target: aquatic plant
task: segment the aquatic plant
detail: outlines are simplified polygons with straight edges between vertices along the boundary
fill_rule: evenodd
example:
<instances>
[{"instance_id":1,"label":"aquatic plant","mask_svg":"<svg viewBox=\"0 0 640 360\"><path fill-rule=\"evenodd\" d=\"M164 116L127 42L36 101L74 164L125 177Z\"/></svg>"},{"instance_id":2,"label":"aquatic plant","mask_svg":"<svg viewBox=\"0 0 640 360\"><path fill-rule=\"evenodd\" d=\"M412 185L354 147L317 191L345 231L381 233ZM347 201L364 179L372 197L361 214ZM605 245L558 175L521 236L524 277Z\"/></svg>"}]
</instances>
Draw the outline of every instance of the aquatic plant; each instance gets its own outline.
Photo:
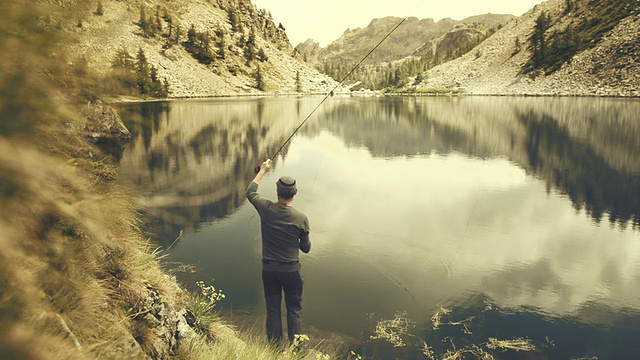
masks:
<instances>
[{"instance_id":1,"label":"aquatic plant","mask_svg":"<svg viewBox=\"0 0 640 360\"><path fill-rule=\"evenodd\" d=\"M397 312L393 319L383 320L377 322L375 329L374 334L369 337L373 340L380 339L386 340L395 347L403 347L407 345L403 338L409 335L408 329L414 327L412 322L407 317L407 312Z\"/></svg>"},{"instance_id":2,"label":"aquatic plant","mask_svg":"<svg viewBox=\"0 0 640 360\"><path fill-rule=\"evenodd\" d=\"M414 346L426 357L433 360L437 358L450 360L463 359L465 354L469 354L478 359L486 360L494 359L494 355L488 350L534 351L537 349L531 340L526 338L504 339L500 340L490 337L487 342L476 344L470 344L464 347L458 348L451 337L447 336L443 341L448 341L451 346L441 355L436 354L435 350L423 339L411 333L410 329L414 327L413 322L407 318L407 312L398 311L392 319L383 319L376 322L373 334L369 336L371 340L383 340L389 343L395 348ZM444 321L443 318L452 314L452 310L440 306L431 318L432 331L437 331L443 326L462 326L462 334L471 335L471 323L476 317L471 316L459 321ZM488 303L483 312L492 310L492 305ZM553 341L546 338L546 342L553 345Z\"/></svg>"}]
</instances>

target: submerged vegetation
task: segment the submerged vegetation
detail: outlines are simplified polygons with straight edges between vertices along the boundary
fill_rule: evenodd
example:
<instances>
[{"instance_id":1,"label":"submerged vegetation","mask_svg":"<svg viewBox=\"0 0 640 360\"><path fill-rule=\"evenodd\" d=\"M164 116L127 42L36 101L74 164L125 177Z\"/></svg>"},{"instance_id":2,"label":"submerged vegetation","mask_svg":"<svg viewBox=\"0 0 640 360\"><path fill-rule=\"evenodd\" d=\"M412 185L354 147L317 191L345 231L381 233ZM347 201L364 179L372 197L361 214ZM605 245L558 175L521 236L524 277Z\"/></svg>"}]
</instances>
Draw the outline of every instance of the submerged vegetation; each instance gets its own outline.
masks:
<instances>
[{"instance_id":1,"label":"submerged vegetation","mask_svg":"<svg viewBox=\"0 0 640 360\"><path fill-rule=\"evenodd\" d=\"M417 358L433 359L464 359L466 354L472 356L471 358L488 360L493 359L496 352L512 351L517 352L534 352L538 349L532 340L526 338L504 339L500 340L496 338L489 337L486 342L465 342L461 345L457 345L454 341L458 341L458 336L441 336L436 333L443 327L461 327L461 335L472 335L471 325L476 317L472 316L459 321L446 320L442 319L452 317L452 310L442 307L431 317L432 328L427 330L432 336L418 336L411 330L415 327L415 323L408 319L406 312L397 312L392 319L384 319L376 321L374 331L369 339L373 341L382 341L388 343L395 348L406 348L411 347L417 350ZM448 345L443 347L440 343L437 347L427 344L427 337L432 339L441 337L441 342ZM494 308L488 303L483 312L484 313ZM461 343L465 339L460 339Z\"/></svg>"}]
</instances>

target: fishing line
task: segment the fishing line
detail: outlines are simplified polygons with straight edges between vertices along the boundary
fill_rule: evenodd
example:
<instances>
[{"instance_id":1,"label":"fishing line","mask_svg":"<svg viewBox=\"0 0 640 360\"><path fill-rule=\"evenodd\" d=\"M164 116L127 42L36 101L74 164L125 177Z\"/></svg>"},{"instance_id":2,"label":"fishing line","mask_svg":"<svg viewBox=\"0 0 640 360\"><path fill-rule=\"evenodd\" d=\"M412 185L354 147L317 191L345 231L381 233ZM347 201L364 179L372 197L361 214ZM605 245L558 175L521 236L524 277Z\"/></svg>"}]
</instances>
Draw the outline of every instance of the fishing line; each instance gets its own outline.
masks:
<instances>
[{"instance_id":1,"label":"fishing line","mask_svg":"<svg viewBox=\"0 0 640 360\"><path fill-rule=\"evenodd\" d=\"M321 105L326 101L328 97L333 96L336 89L343 84L343 83L366 59L373 52L407 19L405 17L371 49L340 81L329 93L327 93L320 103L316 106L296 128L292 133L283 143L280 147L269 159L274 159L281 151L285 146ZM254 169L256 173L260 170L260 165Z\"/></svg>"},{"instance_id":2,"label":"fishing line","mask_svg":"<svg viewBox=\"0 0 640 360\"><path fill-rule=\"evenodd\" d=\"M470 215L467 221L463 235L461 240L457 248L458 252L460 248L465 239L468 229L470 223L474 215L479 201L483 199L485 194L485 190L483 190L481 196L477 198L476 199L474 206Z\"/></svg>"},{"instance_id":3,"label":"fishing line","mask_svg":"<svg viewBox=\"0 0 640 360\"><path fill-rule=\"evenodd\" d=\"M316 171L312 185L311 190L310 188L309 194L302 210L305 211L306 211L306 209L312 194L315 187L316 181L318 176L320 165L324 156L324 152L323 152L319 161L318 160L318 165L316 169Z\"/></svg>"}]
</instances>

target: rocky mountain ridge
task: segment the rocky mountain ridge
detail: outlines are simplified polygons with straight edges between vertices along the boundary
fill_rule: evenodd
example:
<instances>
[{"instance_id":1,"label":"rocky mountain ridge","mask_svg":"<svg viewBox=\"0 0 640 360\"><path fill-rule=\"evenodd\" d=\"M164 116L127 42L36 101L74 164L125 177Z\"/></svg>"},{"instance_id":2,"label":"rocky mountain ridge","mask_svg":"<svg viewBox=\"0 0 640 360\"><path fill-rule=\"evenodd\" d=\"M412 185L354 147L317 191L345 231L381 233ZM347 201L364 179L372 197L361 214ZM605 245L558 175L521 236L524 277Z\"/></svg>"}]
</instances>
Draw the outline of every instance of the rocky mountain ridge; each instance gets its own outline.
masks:
<instances>
[{"instance_id":1,"label":"rocky mountain ridge","mask_svg":"<svg viewBox=\"0 0 640 360\"><path fill-rule=\"evenodd\" d=\"M248 0L229 0L173 2L132 0L104 2L104 14L100 16L88 12L72 30L78 41L69 44L68 49L76 57L86 59L89 65L103 74L109 74L115 54L122 48L132 53L141 48L151 64L157 68L157 77L167 80L170 87L169 97L176 98L240 95L308 93L326 93L336 85L337 81L317 71L322 63L354 64L402 19L391 17L375 19L364 29L347 29L342 37L323 49L310 39L292 49L283 24L275 25L267 10L259 10ZM559 70L549 75L523 74L522 69L532 56L528 42L537 17L544 11L557 21L549 32L558 30L569 21L580 20L583 14L567 13L567 3L587 9L591 6L588 0L550 0L540 4L519 18L508 15L484 14L457 21L448 18L438 21L411 17L366 60L372 64L387 63L404 59L427 62L426 69L439 65L425 73L408 91L431 89L454 89L470 94L603 95L610 96L638 96L638 25L637 14L621 21L619 25L610 31L593 47L579 53ZM159 7L166 9L181 23L183 33L192 26L199 32L221 35L223 46L212 44L213 50L226 52L226 56L207 65L199 63L181 46L164 47L164 39L144 37L138 23L139 9L144 4L150 12ZM252 32L256 34L255 46L264 52L264 60L246 61L240 43ZM235 29L230 19L231 10L238 17L241 29ZM266 87L261 90L255 80L259 68ZM348 92L347 86L337 92ZM68 0L64 6L73 6Z\"/></svg>"},{"instance_id":2,"label":"rocky mountain ridge","mask_svg":"<svg viewBox=\"0 0 640 360\"><path fill-rule=\"evenodd\" d=\"M523 74L523 68L531 56L531 50L527 46L536 22L543 12L552 19L553 26L547 30L547 34L564 29L573 21L586 21L592 5L589 1L549 0L538 5L517 19L509 23L479 45L473 51L458 58L429 70L426 77L428 81L417 87L422 89L431 88L449 88L462 89L469 94L514 95L527 94L531 95L640 96L640 15L637 11L619 22L613 29L605 33L600 41L592 40L594 46L578 53L557 71L547 75L539 73ZM567 4L574 4L573 12L567 10ZM522 44L522 49L517 49L517 43ZM576 8L583 8L582 13L577 12Z\"/></svg>"},{"instance_id":3,"label":"rocky mountain ridge","mask_svg":"<svg viewBox=\"0 0 640 360\"><path fill-rule=\"evenodd\" d=\"M505 24L516 16L510 15L486 14L469 17L459 21L448 18L442 19L436 22L431 18L421 19L414 17L409 17L381 44L379 48L366 59L365 64L378 64L402 59L408 56L422 53L439 38L454 30L459 32L468 28L484 28L486 32L490 28L497 28ZM323 49L311 39L299 44L295 48L307 62L319 68L324 64L338 64L342 65L356 63L366 54L397 25L404 19L390 16L385 18L373 19L366 28L347 29L340 38L334 41Z\"/></svg>"}]
</instances>

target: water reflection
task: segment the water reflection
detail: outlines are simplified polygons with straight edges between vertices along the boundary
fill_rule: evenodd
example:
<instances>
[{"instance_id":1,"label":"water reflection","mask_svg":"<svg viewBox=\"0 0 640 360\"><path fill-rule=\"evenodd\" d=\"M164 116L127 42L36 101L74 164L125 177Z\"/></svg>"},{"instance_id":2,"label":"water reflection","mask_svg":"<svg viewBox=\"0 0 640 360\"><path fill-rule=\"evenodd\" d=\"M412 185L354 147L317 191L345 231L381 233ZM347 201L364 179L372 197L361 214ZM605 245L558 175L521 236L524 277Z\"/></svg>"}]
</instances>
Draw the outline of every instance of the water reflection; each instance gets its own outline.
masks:
<instances>
[{"instance_id":1,"label":"water reflection","mask_svg":"<svg viewBox=\"0 0 640 360\"><path fill-rule=\"evenodd\" d=\"M538 346L545 346L546 335L558 342L542 352L551 357L595 356L628 358L639 346L625 341L626 350L615 349L606 341L627 339L626 334L640 335L640 288L636 285L640 276L640 244L638 233L640 213L640 121L640 102L632 100L553 98L333 98L325 104L285 149L260 191L273 199L273 180L285 173L296 175L301 189L295 204L310 216L315 250L302 261L306 280L305 320L315 325L357 336L366 330L366 312L387 316L404 309L419 325L417 333L444 352L443 338L454 338L457 343L484 341L489 337L531 336ZM179 229L191 230L171 251L172 260L200 265L199 279L213 277L236 307L259 312L262 306L259 276L260 262L257 218L242 196L256 164L277 148L320 99L262 99L179 102L148 105L147 114L135 121L140 104L122 110L135 138L122 157L121 174L141 188L161 226L169 227L163 244L171 243ZM441 307L455 309L454 322L473 315L473 334L460 333L460 326L431 332L429 318ZM385 348L376 345L363 351L384 353ZM586 339L597 345L595 351L581 340ZM607 219L612 226L602 226L601 219ZM420 353L415 347L406 354Z\"/></svg>"},{"instance_id":2,"label":"water reflection","mask_svg":"<svg viewBox=\"0 0 640 360\"><path fill-rule=\"evenodd\" d=\"M607 212L610 223L618 223L624 227L631 219L637 227L640 204L640 177L637 169L639 157L632 154L639 154L637 132L633 133L633 128L624 129L616 123L609 127L585 131L599 131L599 136L590 136L596 143L573 141L567 126L563 126L552 116L538 113L530 112L515 114L527 129L526 146L529 160L528 167L570 196L577 210L584 207L592 218L599 222ZM620 169L613 168L616 164Z\"/></svg>"},{"instance_id":3,"label":"water reflection","mask_svg":"<svg viewBox=\"0 0 640 360\"><path fill-rule=\"evenodd\" d=\"M506 157L570 197L577 211L584 208L594 220L599 221L606 216L610 222L625 226L630 222L638 227L640 206L640 146L638 141L640 106L637 101L594 99L435 98L399 98L336 100L323 108L302 132L312 137L322 126L341 136L348 145L366 147L374 157L392 157L436 153L440 154L461 153L480 158ZM152 207L165 224L196 227L200 222L227 215L240 205L245 182L250 181L250 169L279 147L302 116L310 111L318 99L260 99L255 101L225 101L140 104L121 108L121 112L135 139L122 162L122 175L132 180L150 197Z\"/></svg>"},{"instance_id":4,"label":"water reflection","mask_svg":"<svg viewBox=\"0 0 640 360\"><path fill-rule=\"evenodd\" d=\"M123 119L135 139L125 151L120 168L120 175L136 185L146 198L155 221L153 230L162 244L168 245L181 229L199 226L201 222L225 216L233 212L244 200L244 191L252 176L253 167L278 148L299 119L291 114L307 110L305 104L311 106L311 99L300 105L295 100L259 99L254 101L227 100L210 102L202 101L187 101L171 103L149 103L123 106L120 110ZM286 155L288 147L286 145L281 154ZM265 100L269 106L265 107Z\"/></svg>"},{"instance_id":5,"label":"water reflection","mask_svg":"<svg viewBox=\"0 0 640 360\"><path fill-rule=\"evenodd\" d=\"M365 146L373 156L384 157L409 156L434 152L444 154L455 152L477 157L505 157L521 166L528 172L544 179L550 187L556 188L569 195L577 210L584 207L595 221L600 221L606 213L610 222L625 226L630 222L639 226L640 198L640 143L640 103L632 100L546 98L542 99L500 98L444 99L386 98L382 100L369 100L349 101L335 107L326 116L326 126L343 137L347 143Z\"/></svg>"}]
</instances>

